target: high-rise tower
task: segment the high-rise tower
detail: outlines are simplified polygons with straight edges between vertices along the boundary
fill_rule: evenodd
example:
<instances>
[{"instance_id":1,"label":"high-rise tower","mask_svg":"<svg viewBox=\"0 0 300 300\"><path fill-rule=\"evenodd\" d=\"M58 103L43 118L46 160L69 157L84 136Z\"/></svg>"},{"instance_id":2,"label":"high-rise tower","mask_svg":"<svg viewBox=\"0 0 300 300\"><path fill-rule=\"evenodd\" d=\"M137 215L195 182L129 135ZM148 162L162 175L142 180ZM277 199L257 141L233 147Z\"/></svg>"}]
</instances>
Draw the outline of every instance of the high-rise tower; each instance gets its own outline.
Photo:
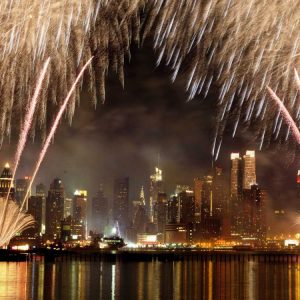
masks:
<instances>
[{"instance_id":1,"label":"high-rise tower","mask_svg":"<svg viewBox=\"0 0 300 300\"><path fill-rule=\"evenodd\" d=\"M118 223L122 233L125 233L126 229L128 225L129 203L129 179L130 178L126 177L125 178L121 178L115 179L114 186L113 212L114 221Z\"/></svg>"},{"instance_id":2,"label":"high-rise tower","mask_svg":"<svg viewBox=\"0 0 300 300\"><path fill-rule=\"evenodd\" d=\"M244 156L243 159L243 189L251 189L251 186L256 184L256 168L255 155L255 151L250 151L248 150Z\"/></svg>"},{"instance_id":3,"label":"high-rise tower","mask_svg":"<svg viewBox=\"0 0 300 300\"><path fill-rule=\"evenodd\" d=\"M162 170L157 167L155 168L155 172L154 174L150 176L150 190L149 209L149 213L150 221L156 224L157 224L157 210L158 194L163 192Z\"/></svg>"},{"instance_id":4,"label":"high-rise tower","mask_svg":"<svg viewBox=\"0 0 300 300\"><path fill-rule=\"evenodd\" d=\"M62 182L58 177L50 184L50 188L48 192L48 196L46 202L46 234L49 239L55 239L59 238L60 234L61 220L63 220L64 214L64 188Z\"/></svg>"}]
</instances>

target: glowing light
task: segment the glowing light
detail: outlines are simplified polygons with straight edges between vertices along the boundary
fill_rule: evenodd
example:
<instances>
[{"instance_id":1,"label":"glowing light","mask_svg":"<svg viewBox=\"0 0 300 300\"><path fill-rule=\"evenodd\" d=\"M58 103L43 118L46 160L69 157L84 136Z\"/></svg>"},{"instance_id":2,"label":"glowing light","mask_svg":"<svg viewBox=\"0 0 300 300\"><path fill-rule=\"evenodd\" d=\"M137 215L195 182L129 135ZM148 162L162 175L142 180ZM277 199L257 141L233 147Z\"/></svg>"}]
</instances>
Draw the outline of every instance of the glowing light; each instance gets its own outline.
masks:
<instances>
[{"instance_id":1,"label":"glowing light","mask_svg":"<svg viewBox=\"0 0 300 300\"><path fill-rule=\"evenodd\" d=\"M9 169L10 167L9 163L6 163L5 166L6 169Z\"/></svg>"},{"instance_id":2,"label":"glowing light","mask_svg":"<svg viewBox=\"0 0 300 300\"><path fill-rule=\"evenodd\" d=\"M284 246L288 247L291 246L299 246L299 240L287 239L288 240L284 240Z\"/></svg>"}]
</instances>

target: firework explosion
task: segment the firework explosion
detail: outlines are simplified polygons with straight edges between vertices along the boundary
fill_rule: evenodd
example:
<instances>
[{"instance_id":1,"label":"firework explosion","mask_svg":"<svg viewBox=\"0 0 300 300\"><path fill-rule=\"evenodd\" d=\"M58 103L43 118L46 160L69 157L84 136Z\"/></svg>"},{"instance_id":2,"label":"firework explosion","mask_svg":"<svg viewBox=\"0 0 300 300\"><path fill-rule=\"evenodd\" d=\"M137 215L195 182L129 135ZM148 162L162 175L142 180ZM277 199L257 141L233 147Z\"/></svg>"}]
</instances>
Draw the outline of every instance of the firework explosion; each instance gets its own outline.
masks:
<instances>
[{"instance_id":1,"label":"firework explosion","mask_svg":"<svg viewBox=\"0 0 300 300\"><path fill-rule=\"evenodd\" d=\"M20 211L20 207L13 201L9 199L7 206L7 212L4 217L4 221L0 231L0 248L4 246L9 245L8 244L12 237L14 237L17 232L21 232L33 226L35 222L33 217ZM1 212L6 204L6 198L0 198L0 210ZM17 224L14 226L16 219L18 220Z\"/></svg>"},{"instance_id":2,"label":"firework explosion","mask_svg":"<svg viewBox=\"0 0 300 300\"><path fill-rule=\"evenodd\" d=\"M30 6L26 0L7 0L0 3L1 41L0 51L1 85L0 137L11 132L10 120L17 107L20 115L26 104L22 102L28 94L37 69L46 56L51 56L53 65L45 83L52 88L44 90L38 109L39 126L45 131L45 117L49 103L60 104L58 99L63 99L83 62L93 55L95 58L90 69L88 80L93 104L105 99L105 77L110 69L116 71L122 84L124 84L124 59L130 56L130 46L133 41L139 44L140 36L153 38L153 46L158 54L157 64L164 63L173 70L172 81L181 73L186 77L186 88L190 99L201 93L205 98L213 85L219 91L218 102L220 110L212 155L217 156L226 124L232 124L234 137L240 124L257 128L257 134L265 145L275 139L285 142L290 133L289 127L284 128L282 116L276 106L270 104L266 87L270 86L273 90L284 102L298 125L300 116L298 90L291 80L294 68L298 66L299 40L299 0L274 1L268 0L252 0L245 2L234 0L101 0L97 1L89 0L32 0ZM67 108L69 120L71 120L79 95L79 86Z\"/></svg>"}]
</instances>

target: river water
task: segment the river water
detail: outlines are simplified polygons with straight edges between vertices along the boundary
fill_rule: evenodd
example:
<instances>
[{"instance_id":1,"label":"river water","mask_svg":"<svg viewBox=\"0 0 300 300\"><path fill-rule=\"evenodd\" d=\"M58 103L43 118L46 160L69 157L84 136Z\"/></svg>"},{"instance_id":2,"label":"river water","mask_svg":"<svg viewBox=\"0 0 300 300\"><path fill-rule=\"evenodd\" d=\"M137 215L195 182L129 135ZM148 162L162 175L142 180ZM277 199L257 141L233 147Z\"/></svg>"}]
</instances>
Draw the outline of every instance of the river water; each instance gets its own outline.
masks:
<instances>
[{"instance_id":1,"label":"river water","mask_svg":"<svg viewBox=\"0 0 300 300\"><path fill-rule=\"evenodd\" d=\"M124 299L128 300L139 299L203 299L207 300L222 299L300 299L300 263L292 262L260 262L251 260L240 261L236 260L226 261L213 260L199 261L189 261L163 262L95 262L75 261L48 263L42 261L24 262L0 262L0 299L64 299Z\"/></svg>"}]
</instances>

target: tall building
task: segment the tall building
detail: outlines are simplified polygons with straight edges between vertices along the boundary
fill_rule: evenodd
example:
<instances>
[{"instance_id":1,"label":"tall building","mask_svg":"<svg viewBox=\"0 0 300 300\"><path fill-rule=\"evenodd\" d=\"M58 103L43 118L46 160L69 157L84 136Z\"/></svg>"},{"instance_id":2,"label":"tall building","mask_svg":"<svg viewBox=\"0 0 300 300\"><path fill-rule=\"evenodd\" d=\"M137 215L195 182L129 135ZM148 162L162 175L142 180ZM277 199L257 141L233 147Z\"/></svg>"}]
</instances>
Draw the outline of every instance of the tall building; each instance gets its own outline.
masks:
<instances>
[{"instance_id":1,"label":"tall building","mask_svg":"<svg viewBox=\"0 0 300 300\"><path fill-rule=\"evenodd\" d=\"M243 165L242 160L239 153L231 153L231 167L230 190L230 202L229 209L231 214L230 218L231 222L231 232L232 236L236 237L241 235L242 225L243 227L242 215L235 213L242 210L243 183Z\"/></svg>"},{"instance_id":2,"label":"tall building","mask_svg":"<svg viewBox=\"0 0 300 300\"><path fill-rule=\"evenodd\" d=\"M22 205L23 200L24 201L27 191L29 187L31 178L27 176L26 177L18 179L16 179L15 192L15 196L16 202L20 205ZM30 189L27 200L26 201L23 206L25 210L28 210L28 200L31 195L31 191Z\"/></svg>"},{"instance_id":3,"label":"tall building","mask_svg":"<svg viewBox=\"0 0 300 300\"><path fill-rule=\"evenodd\" d=\"M209 175L203 177L203 181L201 197L201 222L206 219L208 219L208 217L213 215L213 176Z\"/></svg>"},{"instance_id":4,"label":"tall building","mask_svg":"<svg viewBox=\"0 0 300 300\"><path fill-rule=\"evenodd\" d=\"M61 220L63 220L64 214L64 188L62 182L59 178L55 178L50 185L46 202L46 234L47 238L51 240L58 239L60 235Z\"/></svg>"},{"instance_id":5,"label":"tall building","mask_svg":"<svg viewBox=\"0 0 300 300\"><path fill-rule=\"evenodd\" d=\"M81 232L77 235L80 235L82 239L86 239L87 235L87 191L85 190L76 190L73 197L73 218L77 224L81 226Z\"/></svg>"},{"instance_id":6,"label":"tall building","mask_svg":"<svg viewBox=\"0 0 300 300\"><path fill-rule=\"evenodd\" d=\"M252 185L250 190L246 188L243 192L243 208L242 212L243 218L243 228L242 235L243 239L247 239L259 241L264 241L266 237L266 207L267 195L266 191L262 191L257 185Z\"/></svg>"},{"instance_id":7,"label":"tall building","mask_svg":"<svg viewBox=\"0 0 300 300\"><path fill-rule=\"evenodd\" d=\"M37 237L41 235L42 233L42 214L43 202L43 198L40 196L31 196L28 200L28 209L27 213L33 216L35 221L34 227L27 230L27 234L32 237Z\"/></svg>"},{"instance_id":8,"label":"tall building","mask_svg":"<svg viewBox=\"0 0 300 300\"><path fill-rule=\"evenodd\" d=\"M182 191L180 192L177 197L178 197L178 214L177 221L178 223L189 224L193 224L195 219L195 204L194 191L190 189L186 189L188 190Z\"/></svg>"},{"instance_id":9,"label":"tall building","mask_svg":"<svg viewBox=\"0 0 300 300\"><path fill-rule=\"evenodd\" d=\"M178 217L178 195L171 195L171 196L168 201L168 222L169 224L173 224L177 223Z\"/></svg>"},{"instance_id":10,"label":"tall building","mask_svg":"<svg viewBox=\"0 0 300 300\"><path fill-rule=\"evenodd\" d=\"M251 151L247 150L246 153L243 158L243 189L251 189L251 186L255 184L256 184L256 166L255 155L255 151Z\"/></svg>"},{"instance_id":11,"label":"tall building","mask_svg":"<svg viewBox=\"0 0 300 300\"><path fill-rule=\"evenodd\" d=\"M230 188L231 198L235 197L237 198L241 196L242 194L242 186L243 178L242 165L242 161L239 153L231 153L231 171Z\"/></svg>"},{"instance_id":12,"label":"tall building","mask_svg":"<svg viewBox=\"0 0 300 300\"><path fill-rule=\"evenodd\" d=\"M113 214L114 222L118 222L121 232L122 233L124 234L128 225L129 207L129 179L130 178L126 177L125 178L121 178L115 179L114 184L114 189L113 210Z\"/></svg>"},{"instance_id":13,"label":"tall building","mask_svg":"<svg viewBox=\"0 0 300 300\"><path fill-rule=\"evenodd\" d=\"M168 201L167 194L165 193L158 193L157 202L156 209L157 207L157 229L158 233L164 233L165 227L166 223L167 225L168 207Z\"/></svg>"},{"instance_id":14,"label":"tall building","mask_svg":"<svg viewBox=\"0 0 300 300\"><path fill-rule=\"evenodd\" d=\"M5 198L6 198L9 191L10 189L10 193L9 198L11 199L15 199L15 193L14 184L12 181L12 173L10 167L11 166L7 163L6 163L1 175L0 180L0 197Z\"/></svg>"},{"instance_id":15,"label":"tall building","mask_svg":"<svg viewBox=\"0 0 300 300\"><path fill-rule=\"evenodd\" d=\"M71 216L73 215L73 199L71 198L66 197L64 201L64 218L68 218L66 217Z\"/></svg>"},{"instance_id":16,"label":"tall building","mask_svg":"<svg viewBox=\"0 0 300 300\"><path fill-rule=\"evenodd\" d=\"M103 185L101 184L99 189L95 197L92 198L92 224L91 228L93 232L98 233L104 233L106 227L109 223L109 212L108 199L106 198L104 194Z\"/></svg>"},{"instance_id":17,"label":"tall building","mask_svg":"<svg viewBox=\"0 0 300 300\"><path fill-rule=\"evenodd\" d=\"M46 186L44 184L40 183L41 184L36 185L36 196L37 196L41 197L42 201L42 226L41 233L44 234L45 234L46 220Z\"/></svg>"},{"instance_id":18,"label":"tall building","mask_svg":"<svg viewBox=\"0 0 300 300\"><path fill-rule=\"evenodd\" d=\"M163 187L162 170L157 167L155 168L155 172L154 174L150 176L150 189L149 208L149 214L150 222L152 222L157 225L157 206L158 194L163 192Z\"/></svg>"},{"instance_id":19,"label":"tall building","mask_svg":"<svg viewBox=\"0 0 300 300\"><path fill-rule=\"evenodd\" d=\"M202 188L203 182L201 178L195 178L194 181L194 188L195 206L195 221L196 223L200 223L201 221L201 202Z\"/></svg>"}]
</instances>

